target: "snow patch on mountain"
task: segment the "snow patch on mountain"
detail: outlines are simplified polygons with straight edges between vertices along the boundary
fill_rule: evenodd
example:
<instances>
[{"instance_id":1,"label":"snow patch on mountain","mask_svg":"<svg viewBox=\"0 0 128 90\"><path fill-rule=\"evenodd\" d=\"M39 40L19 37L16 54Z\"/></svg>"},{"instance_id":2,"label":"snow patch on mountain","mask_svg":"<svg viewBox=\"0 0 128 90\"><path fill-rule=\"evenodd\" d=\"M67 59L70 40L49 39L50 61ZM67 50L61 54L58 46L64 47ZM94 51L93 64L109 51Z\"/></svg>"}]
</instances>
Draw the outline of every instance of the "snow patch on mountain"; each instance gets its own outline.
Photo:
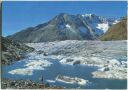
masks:
<instances>
[{"instance_id":1,"label":"snow patch on mountain","mask_svg":"<svg viewBox=\"0 0 128 90\"><path fill-rule=\"evenodd\" d=\"M71 27L68 23L66 26L67 28L71 28Z\"/></svg>"},{"instance_id":2,"label":"snow patch on mountain","mask_svg":"<svg viewBox=\"0 0 128 90\"><path fill-rule=\"evenodd\" d=\"M91 19L92 14L83 14L82 17L90 17Z\"/></svg>"},{"instance_id":3,"label":"snow patch on mountain","mask_svg":"<svg viewBox=\"0 0 128 90\"><path fill-rule=\"evenodd\" d=\"M112 23L115 24L116 24L120 22L119 20L116 20Z\"/></svg>"},{"instance_id":4,"label":"snow patch on mountain","mask_svg":"<svg viewBox=\"0 0 128 90\"><path fill-rule=\"evenodd\" d=\"M97 24L96 28L103 30L104 33L108 30L109 26L109 24L107 23L100 23L98 24Z\"/></svg>"},{"instance_id":5,"label":"snow patch on mountain","mask_svg":"<svg viewBox=\"0 0 128 90\"><path fill-rule=\"evenodd\" d=\"M101 35L105 33L108 29L110 25L106 18L98 16L97 16L94 14L85 14L81 16L84 18L85 22L87 22L89 26L90 27L94 30L92 31L95 31L96 34L100 36Z\"/></svg>"},{"instance_id":6,"label":"snow patch on mountain","mask_svg":"<svg viewBox=\"0 0 128 90\"><path fill-rule=\"evenodd\" d=\"M102 16L98 16L94 14L83 14L82 16L85 21L86 22L87 22L89 26L93 29L93 32L94 30L97 35L101 35L105 33L109 28L110 26L119 22L119 20L112 19L103 17Z\"/></svg>"}]
</instances>

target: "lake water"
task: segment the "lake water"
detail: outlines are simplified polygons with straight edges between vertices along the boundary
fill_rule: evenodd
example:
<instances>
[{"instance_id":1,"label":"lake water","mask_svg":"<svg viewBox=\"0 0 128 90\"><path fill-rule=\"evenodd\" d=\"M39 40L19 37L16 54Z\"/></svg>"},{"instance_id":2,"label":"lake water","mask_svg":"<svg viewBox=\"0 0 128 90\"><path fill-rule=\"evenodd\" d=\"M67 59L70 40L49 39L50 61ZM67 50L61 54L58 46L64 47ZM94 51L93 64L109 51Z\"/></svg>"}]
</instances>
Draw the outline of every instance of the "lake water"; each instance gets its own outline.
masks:
<instances>
[{"instance_id":1,"label":"lake water","mask_svg":"<svg viewBox=\"0 0 128 90\"><path fill-rule=\"evenodd\" d=\"M19 75L15 74L13 75L9 73L8 72L17 68L22 68L26 67L23 65L26 63L25 60L20 61L16 62L15 63L11 65L5 66L2 67L2 77L4 78L21 79L30 79L36 82L41 82L41 78L43 75L44 81L46 84L47 82L51 85L62 86L66 87L67 88L81 88L98 89L106 89L104 88L113 89L123 89L127 87L127 80L119 80L103 79L98 79L92 78L91 72L92 72L98 69L98 68L93 66L79 65L68 65L62 64L57 60L48 60L52 63L54 63L50 65L52 66L47 67L43 70L35 70L33 74L34 75ZM62 75L66 76L82 78L86 80L89 80L90 83L87 85L70 84L65 83L57 81L55 79L58 75ZM51 82L48 82L49 80Z\"/></svg>"}]
</instances>

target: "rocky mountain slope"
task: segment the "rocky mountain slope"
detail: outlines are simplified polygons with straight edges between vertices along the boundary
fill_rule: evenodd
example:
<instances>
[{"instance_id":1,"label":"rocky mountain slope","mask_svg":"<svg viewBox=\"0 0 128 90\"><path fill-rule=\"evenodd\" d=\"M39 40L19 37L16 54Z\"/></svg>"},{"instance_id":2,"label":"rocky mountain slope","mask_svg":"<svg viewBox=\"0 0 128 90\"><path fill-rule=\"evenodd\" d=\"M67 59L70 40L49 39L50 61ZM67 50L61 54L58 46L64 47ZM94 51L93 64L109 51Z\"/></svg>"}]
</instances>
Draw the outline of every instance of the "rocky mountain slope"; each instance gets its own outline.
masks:
<instances>
[{"instance_id":1,"label":"rocky mountain slope","mask_svg":"<svg viewBox=\"0 0 128 90\"><path fill-rule=\"evenodd\" d=\"M101 40L106 40L104 41L109 40L127 40L127 19L125 18L123 19L118 23L109 28L107 32L101 37Z\"/></svg>"},{"instance_id":2,"label":"rocky mountain slope","mask_svg":"<svg viewBox=\"0 0 128 90\"><path fill-rule=\"evenodd\" d=\"M9 38L23 42L41 42L48 41L65 40L92 40L96 39L107 31L107 29L111 26L114 21L113 20L109 20L105 18L98 16L94 15L96 14L91 14L79 15L81 14L75 15L71 15L64 13L62 13L56 16L51 20L43 24L38 25L35 27L31 27L16 33L7 37Z\"/></svg>"},{"instance_id":3,"label":"rocky mountain slope","mask_svg":"<svg viewBox=\"0 0 128 90\"><path fill-rule=\"evenodd\" d=\"M1 47L2 51L2 64L10 64L14 61L16 61L24 57L27 52L32 52L34 49L31 47L27 46L24 44L22 44L18 42L16 42L10 39L3 37L1 38L2 42L1 44L2 48Z\"/></svg>"}]
</instances>

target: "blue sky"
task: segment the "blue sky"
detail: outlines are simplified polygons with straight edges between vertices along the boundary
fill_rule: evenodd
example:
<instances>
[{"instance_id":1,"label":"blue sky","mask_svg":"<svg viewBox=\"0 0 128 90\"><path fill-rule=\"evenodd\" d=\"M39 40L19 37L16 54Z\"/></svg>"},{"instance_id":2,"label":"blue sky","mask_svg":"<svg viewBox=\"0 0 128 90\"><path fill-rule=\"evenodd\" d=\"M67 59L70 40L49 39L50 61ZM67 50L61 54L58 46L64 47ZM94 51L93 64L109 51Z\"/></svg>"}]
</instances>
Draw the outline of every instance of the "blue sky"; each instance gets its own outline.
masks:
<instances>
[{"instance_id":1,"label":"blue sky","mask_svg":"<svg viewBox=\"0 0 128 90\"><path fill-rule=\"evenodd\" d=\"M7 36L15 33L16 32L20 31L28 27L35 26L37 25L48 21L60 13L78 14L82 14L91 13L101 16L108 17L119 17L126 16L127 10L127 5L126 1L122 2L124 1L118 2L120 1L106 1L108 2L102 1L74 1L76 2L70 1L71 2L63 1L59 2L55 1L49 1L35 2L23 2L17 1L19 2L3 2L2 5L2 30L3 30L2 34L3 36Z\"/></svg>"}]
</instances>

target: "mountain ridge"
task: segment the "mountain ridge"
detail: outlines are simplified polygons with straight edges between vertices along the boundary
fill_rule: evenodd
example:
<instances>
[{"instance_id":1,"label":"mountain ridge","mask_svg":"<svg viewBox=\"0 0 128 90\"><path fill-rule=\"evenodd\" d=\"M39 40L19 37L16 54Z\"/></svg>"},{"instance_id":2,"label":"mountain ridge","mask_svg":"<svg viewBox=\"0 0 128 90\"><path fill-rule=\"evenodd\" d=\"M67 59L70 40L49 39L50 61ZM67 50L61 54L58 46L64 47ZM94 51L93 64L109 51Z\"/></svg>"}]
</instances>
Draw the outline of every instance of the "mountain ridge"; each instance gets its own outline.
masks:
<instances>
[{"instance_id":1,"label":"mountain ridge","mask_svg":"<svg viewBox=\"0 0 128 90\"><path fill-rule=\"evenodd\" d=\"M52 19L45 23L37 25L38 26L28 28L26 29L9 36L7 36L8 38L23 42L44 42L48 41L65 40L94 40L98 39L98 37L104 34L104 31L100 28L96 26L99 24L103 24L103 23L108 26L106 27L112 26L108 24L112 24L110 21L110 23L106 20L108 19L98 16L97 16L94 14L92 14L84 16L80 14L75 15L71 15L66 13L60 13L60 14L56 16ZM106 23L107 21L108 23Z\"/></svg>"},{"instance_id":2,"label":"mountain ridge","mask_svg":"<svg viewBox=\"0 0 128 90\"><path fill-rule=\"evenodd\" d=\"M100 39L103 41L114 40L127 40L127 17L124 17L121 21L116 24L115 24L111 27L110 27L106 33L102 36L101 37Z\"/></svg>"}]
</instances>

